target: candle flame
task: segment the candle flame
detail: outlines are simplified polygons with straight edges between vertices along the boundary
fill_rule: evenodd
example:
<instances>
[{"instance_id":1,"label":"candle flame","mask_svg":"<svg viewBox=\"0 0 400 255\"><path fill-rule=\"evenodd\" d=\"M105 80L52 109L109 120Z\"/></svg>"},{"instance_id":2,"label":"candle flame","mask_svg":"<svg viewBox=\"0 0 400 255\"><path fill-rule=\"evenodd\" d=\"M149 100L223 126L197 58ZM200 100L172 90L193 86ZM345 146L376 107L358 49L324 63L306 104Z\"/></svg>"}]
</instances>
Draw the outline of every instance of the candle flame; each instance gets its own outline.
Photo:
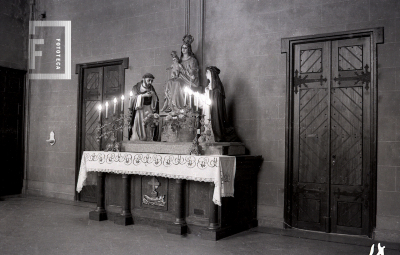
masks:
<instances>
[{"instance_id":1,"label":"candle flame","mask_svg":"<svg viewBox=\"0 0 400 255\"><path fill-rule=\"evenodd\" d=\"M186 87L185 86L184 92L185 92L191 95L192 94L192 90L190 88Z\"/></svg>"},{"instance_id":2,"label":"candle flame","mask_svg":"<svg viewBox=\"0 0 400 255\"><path fill-rule=\"evenodd\" d=\"M105 104L107 108L109 104L108 102L108 100Z\"/></svg>"},{"instance_id":3,"label":"candle flame","mask_svg":"<svg viewBox=\"0 0 400 255\"><path fill-rule=\"evenodd\" d=\"M116 96L114 99L114 104L118 103L117 102Z\"/></svg>"},{"instance_id":4,"label":"candle flame","mask_svg":"<svg viewBox=\"0 0 400 255\"><path fill-rule=\"evenodd\" d=\"M121 98L122 102L124 99L124 95L122 95Z\"/></svg>"},{"instance_id":5,"label":"candle flame","mask_svg":"<svg viewBox=\"0 0 400 255\"><path fill-rule=\"evenodd\" d=\"M101 111L102 109L102 105L100 105L102 104L98 105L98 110Z\"/></svg>"}]
</instances>

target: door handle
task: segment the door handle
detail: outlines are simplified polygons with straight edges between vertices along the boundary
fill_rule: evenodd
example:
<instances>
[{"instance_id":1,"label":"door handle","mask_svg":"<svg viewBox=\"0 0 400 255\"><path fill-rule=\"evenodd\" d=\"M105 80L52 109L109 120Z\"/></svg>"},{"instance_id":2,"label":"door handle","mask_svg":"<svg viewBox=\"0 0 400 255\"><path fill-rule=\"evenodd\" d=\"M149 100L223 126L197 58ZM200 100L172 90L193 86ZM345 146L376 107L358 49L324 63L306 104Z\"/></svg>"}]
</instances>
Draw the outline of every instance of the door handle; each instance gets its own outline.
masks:
<instances>
[{"instance_id":1,"label":"door handle","mask_svg":"<svg viewBox=\"0 0 400 255\"><path fill-rule=\"evenodd\" d=\"M336 161L336 155L332 155L332 166L334 166Z\"/></svg>"}]
</instances>

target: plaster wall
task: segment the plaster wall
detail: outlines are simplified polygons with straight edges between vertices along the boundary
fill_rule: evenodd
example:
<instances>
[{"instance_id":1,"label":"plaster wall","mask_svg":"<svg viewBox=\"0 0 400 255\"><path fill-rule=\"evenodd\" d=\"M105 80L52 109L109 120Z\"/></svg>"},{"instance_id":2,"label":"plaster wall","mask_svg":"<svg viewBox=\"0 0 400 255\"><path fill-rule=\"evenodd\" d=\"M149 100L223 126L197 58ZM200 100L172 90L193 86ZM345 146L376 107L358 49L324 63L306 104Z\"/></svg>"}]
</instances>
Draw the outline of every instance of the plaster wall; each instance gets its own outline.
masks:
<instances>
[{"instance_id":1,"label":"plaster wall","mask_svg":"<svg viewBox=\"0 0 400 255\"><path fill-rule=\"evenodd\" d=\"M76 64L129 57L129 68L125 72L125 87L127 95L134 84L141 80L142 75L147 72L153 73L156 78L154 86L161 100L163 98L164 84L167 77L166 68L170 66L171 60L170 54L172 50L179 52L181 41L185 31L184 24L185 4L183 0L169 0L165 1L145 0L139 0L129 1L125 0L111 1L73 0L66 1L47 0L38 2L37 8L39 13L46 11L47 16L46 20L71 20L72 32L72 80L31 80L31 90L29 144L29 156L26 187L28 194L32 194L73 200L75 193L75 170L78 92L78 75L74 73ZM48 58L44 57L36 57L36 64L41 73L53 72L55 65L55 58ZM44 38L46 42L55 42L45 45L55 51L56 36L47 29L39 30L38 38ZM45 142L51 130L55 132L56 144L52 146Z\"/></svg>"},{"instance_id":2,"label":"plaster wall","mask_svg":"<svg viewBox=\"0 0 400 255\"><path fill-rule=\"evenodd\" d=\"M358 0L350 1L307 0L259 1L254 0L244 1L218 0L220 1L206 1L205 43L205 65L217 65L221 70L221 76L227 95L227 104L237 131L253 155L262 155L264 160L258 180L258 218L260 226L269 226L281 228L285 224L283 219L284 199L284 182L286 78L285 54L281 54L281 38L377 27L384 27L384 44L378 46L378 174L377 227L375 233L377 239L396 241L400 240L400 135L400 115L398 109L400 97L400 19L400 2L395 0L379 1Z\"/></svg>"},{"instance_id":3,"label":"plaster wall","mask_svg":"<svg viewBox=\"0 0 400 255\"><path fill-rule=\"evenodd\" d=\"M5 0L1 2L2 7L0 11L0 66L5 67L23 70L27 70L27 46L28 34L29 6L22 0L15 1L11 0Z\"/></svg>"},{"instance_id":4,"label":"plaster wall","mask_svg":"<svg viewBox=\"0 0 400 255\"><path fill-rule=\"evenodd\" d=\"M345 1L337 0L264 0L214 0L206 1L205 26L204 65L216 65L221 71L221 77L227 96L228 113L239 135L252 155L263 155L264 161L258 180L258 217L260 226L283 227L285 134L285 78L286 72L285 55L281 54L281 38L384 26L385 43L378 46L378 88L379 92L378 111L378 200L376 238L395 241L400 240L400 116L398 109L400 93L400 2L395 0L378 1L360 0ZM144 72L152 72L156 77L155 86L162 103L164 83L167 78L165 70L171 63L170 52L179 49L184 31L184 0L136 0L130 1L120 0L112 1L71 0L67 1L43 0L38 8L46 11L48 20L72 20L72 68L75 64L129 57L129 67L126 71L126 93L138 81ZM27 189L28 193L68 199L74 199L76 133L78 78L74 73L71 80L32 81L29 141L29 158L27 178ZM198 23L198 1L191 1L191 32L196 38ZM57 142L53 148L45 142L51 130L55 130ZM39 64L45 69L47 62L39 60ZM193 49L197 53L197 42Z\"/></svg>"}]
</instances>

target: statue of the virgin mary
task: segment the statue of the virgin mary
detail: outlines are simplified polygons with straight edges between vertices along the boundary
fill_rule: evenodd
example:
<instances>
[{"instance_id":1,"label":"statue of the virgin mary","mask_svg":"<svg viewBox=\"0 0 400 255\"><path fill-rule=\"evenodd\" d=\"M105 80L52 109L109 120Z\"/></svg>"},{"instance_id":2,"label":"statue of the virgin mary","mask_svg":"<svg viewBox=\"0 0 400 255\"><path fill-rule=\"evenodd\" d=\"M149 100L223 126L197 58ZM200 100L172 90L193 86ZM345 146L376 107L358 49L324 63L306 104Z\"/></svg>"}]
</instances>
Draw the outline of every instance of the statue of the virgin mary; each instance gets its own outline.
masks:
<instances>
[{"instance_id":1,"label":"statue of the virgin mary","mask_svg":"<svg viewBox=\"0 0 400 255\"><path fill-rule=\"evenodd\" d=\"M181 47L181 56L178 62L180 63L182 67L177 77L173 77L167 81L165 91L165 99L163 107L161 111L168 112L178 110L184 108L186 104L185 99L185 87L191 88L199 86L199 70L198 61L196 57L192 51L191 45L194 40L191 35L185 35L183 38L183 43Z\"/></svg>"}]
</instances>

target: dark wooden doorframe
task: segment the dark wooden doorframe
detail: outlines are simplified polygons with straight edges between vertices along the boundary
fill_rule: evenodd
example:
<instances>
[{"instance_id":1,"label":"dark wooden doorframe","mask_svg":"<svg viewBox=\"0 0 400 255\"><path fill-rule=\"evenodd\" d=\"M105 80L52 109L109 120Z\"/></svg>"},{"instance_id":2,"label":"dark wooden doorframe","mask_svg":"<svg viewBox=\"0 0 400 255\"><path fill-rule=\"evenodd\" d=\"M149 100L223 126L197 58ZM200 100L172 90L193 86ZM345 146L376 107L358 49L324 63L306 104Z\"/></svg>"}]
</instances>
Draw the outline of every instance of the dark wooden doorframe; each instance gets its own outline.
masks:
<instances>
[{"instance_id":1,"label":"dark wooden doorframe","mask_svg":"<svg viewBox=\"0 0 400 255\"><path fill-rule=\"evenodd\" d=\"M117 59L86 63L76 64L75 74L78 74L79 89L78 94L77 103L78 107L77 122L76 150L75 176L75 187L78 181L80 162L81 164L82 145L81 141L82 137L82 114L83 92L83 85L84 73L85 69L99 67L104 67L108 66L121 65L124 70L129 68L129 58L120 58L122 59ZM74 199L78 201L79 195L75 190L75 195ZM124 82L125 80L125 74L126 73L122 72Z\"/></svg>"},{"instance_id":2,"label":"dark wooden doorframe","mask_svg":"<svg viewBox=\"0 0 400 255\"><path fill-rule=\"evenodd\" d=\"M293 177L293 155L294 105L294 96L293 81L294 65L293 61L294 57L294 46L299 44L347 39L363 36L370 36L371 62L371 84L370 88L371 94L371 131L370 135L371 147L370 156L371 192L370 203L371 201L370 212L371 218L369 228L369 234L370 238L376 223L377 180L377 44L384 43L383 32L383 28L372 28L370 29L354 30L334 33L306 36L287 38L282 38L281 45L281 52L286 54L286 100L285 129L285 182L284 205L284 228L291 228L292 224L292 211L293 205L291 204L293 191L293 187L292 183Z\"/></svg>"},{"instance_id":3,"label":"dark wooden doorframe","mask_svg":"<svg viewBox=\"0 0 400 255\"><path fill-rule=\"evenodd\" d=\"M4 67L0 67L0 96L1 100L0 109L0 117L1 121L0 126L0 136L3 148L1 152L2 166L2 174L0 178L0 196L21 194L23 188L23 184L25 164L24 158L25 148L25 120L26 80L26 72L27 71Z\"/></svg>"}]
</instances>

